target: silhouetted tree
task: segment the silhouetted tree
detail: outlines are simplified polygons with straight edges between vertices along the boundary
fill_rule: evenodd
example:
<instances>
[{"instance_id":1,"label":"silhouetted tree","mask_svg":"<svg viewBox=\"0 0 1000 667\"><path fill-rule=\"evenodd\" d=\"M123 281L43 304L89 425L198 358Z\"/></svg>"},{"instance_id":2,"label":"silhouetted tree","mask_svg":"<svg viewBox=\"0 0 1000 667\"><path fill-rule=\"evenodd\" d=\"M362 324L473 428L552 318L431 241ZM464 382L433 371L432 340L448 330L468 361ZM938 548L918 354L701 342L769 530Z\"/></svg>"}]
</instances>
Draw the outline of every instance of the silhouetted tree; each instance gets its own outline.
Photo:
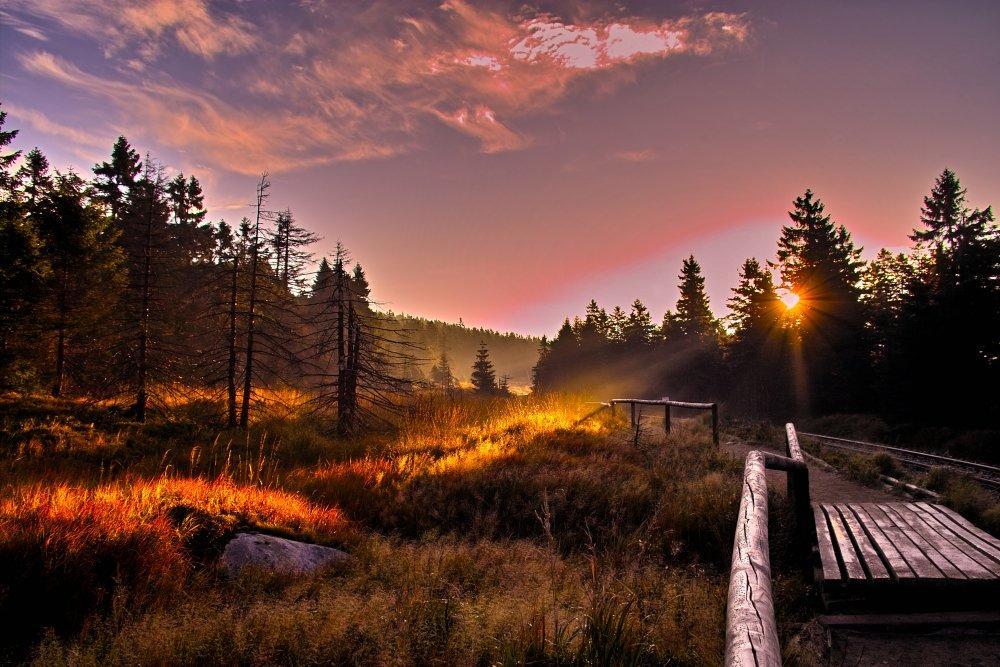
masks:
<instances>
[{"instance_id":1,"label":"silhouetted tree","mask_svg":"<svg viewBox=\"0 0 1000 667\"><path fill-rule=\"evenodd\" d=\"M869 347L860 289L861 251L855 247L846 228L833 222L825 212L823 203L808 189L804 195L795 199L793 209L789 214L792 224L784 227L778 243L778 266L783 287L798 295L800 299L794 310L794 330L802 364L798 372L802 375L805 394L798 397L800 410L823 413L858 409L863 405L868 387L866 377L869 361Z\"/></svg>"},{"instance_id":2,"label":"silhouetted tree","mask_svg":"<svg viewBox=\"0 0 1000 667\"><path fill-rule=\"evenodd\" d=\"M453 375L447 355L443 351L437 362L432 368L430 374L430 379L436 386L445 391L451 390L455 384L455 379Z\"/></svg>"},{"instance_id":3,"label":"silhouetted tree","mask_svg":"<svg viewBox=\"0 0 1000 667\"><path fill-rule=\"evenodd\" d=\"M981 388L996 386L1000 369L1000 256L1000 235L991 208L969 210L966 204L966 192L953 172L946 169L938 178L929 196L925 198L921 218L922 228L915 230L911 237L916 244L917 268L907 287L908 297L902 309L898 356L893 365L896 376L893 381L903 399L901 408L910 416L926 420L936 416L924 407L928 396L939 406L938 419L995 424L1000 417L1000 408L993 392Z\"/></svg>"},{"instance_id":4,"label":"silhouetted tree","mask_svg":"<svg viewBox=\"0 0 1000 667\"><path fill-rule=\"evenodd\" d=\"M87 354L96 345L101 322L108 317L123 282L119 276L124 257L116 243L118 233L100 211L86 200L84 181L71 172L57 175L55 185L41 196L38 223L44 257L51 268L50 278L46 286L47 306L47 328L55 332L52 396L61 396L65 384L67 357L72 354L75 345L77 354Z\"/></svg>"},{"instance_id":5,"label":"silhouetted tree","mask_svg":"<svg viewBox=\"0 0 1000 667\"><path fill-rule=\"evenodd\" d=\"M489 352L485 343L481 343L478 351L476 360L473 366L471 377L474 392L481 395L487 395L496 393L497 389L496 377L493 365L489 358Z\"/></svg>"},{"instance_id":6,"label":"silhouetted tree","mask_svg":"<svg viewBox=\"0 0 1000 667\"><path fill-rule=\"evenodd\" d=\"M122 210L126 202L126 197L130 188L134 185L136 179L142 169L140 157L138 153L123 136L119 136L113 148L110 162L106 161L94 166L95 179L92 184L97 193L96 198L107 206L113 225L119 224Z\"/></svg>"}]
</instances>

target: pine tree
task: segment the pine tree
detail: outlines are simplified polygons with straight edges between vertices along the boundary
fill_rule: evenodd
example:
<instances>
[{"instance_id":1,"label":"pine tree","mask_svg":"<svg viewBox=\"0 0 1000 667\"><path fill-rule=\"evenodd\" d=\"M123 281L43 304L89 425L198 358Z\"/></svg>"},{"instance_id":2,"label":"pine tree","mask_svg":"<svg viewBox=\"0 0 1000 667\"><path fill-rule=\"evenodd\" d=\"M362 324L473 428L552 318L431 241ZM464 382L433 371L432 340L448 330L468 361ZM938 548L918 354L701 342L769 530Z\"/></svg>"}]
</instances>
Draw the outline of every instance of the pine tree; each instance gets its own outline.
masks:
<instances>
[{"instance_id":1,"label":"pine tree","mask_svg":"<svg viewBox=\"0 0 1000 667\"><path fill-rule=\"evenodd\" d=\"M351 283L353 292L360 297L366 299L370 298L370 287L362 267L359 263L355 263L352 275Z\"/></svg>"},{"instance_id":2,"label":"pine tree","mask_svg":"<svg viewBox=\"0 0 1000 667\"><path fill-rule=\"evenodd\" d=\"M0 194L3 194L5 199L11 195L9 194L13 189L13 178L8 170L17 160L21 154L20 150L7 154L3 154L2 150L7 146L11 144L18 134L20 130L4 130L3 127L6 124L7 112L0 107Z\"/></svg>"},{"instance_id":3,"label":"pine tree","mask_svg":"<svg viewBox=\"0 0 1000 667\"><path fill-rule=\"evenodd\" d=\"M623 334L624 343L631 351L639 351L649 345L652 339L653 326L650 312L640 300L636 299L633 303L624 325Z\"/></svg>"},{"instance_id":4,"label":"pine tree","mask_svg":"<svg viewBox=\"0 0 1000 667\"><path fill-rule=\"evenodd\" d=\"M430 372L430 379L435 385L444 391L449 391L455 386L455 379L450 367L448 358L445 352L442 352L437 363L432 368Z\"/></svg>"},{"instance_id":5,"label":"pine tree","mask_svg":"<svg viewBox=\"0 0 1000 667\"><path fill-rule=\"evenodd\" d=\"M316 235L300 226L295 221L289 209L278 213L273 231L269 239L275 258L275 271L282 285L288 290L297 285L301 274L305 266L312 258L312 254L303 249L319 240Z\"/></svg>"},{"instance_id":6,"label":"pine tree","mask_svg":"<svg viewBox=\"0 0 1000 667\"><path fill-rule=\"evenodd\" d=\"M39 211L39 201L52 189L52 180L48 170L50 166L47 159L38 148L33 148L25 157L25 161L16 174L16 178L20 185L28 215L35 218Z\"/></svg>"},{"instance_id":7,"label":"pine tree","mask_svg":"<svg viewBox=\"0 0 1000 667\"><path fill-rule=\"evenodd\" d=\"M710 308L705 288L705 281L699 264L692 255L683 260L681 272L678 277L680 294L675 311L665 318L663 333L666 340L678 340L683 338L707 341L718 338L719 326Z\"/></svg>"},{"instance_id":8,"label":"pine tree","mask_svg":"<svg viewBox=\"0 0 1000 667\"><path fill-rule=\"evenodd\" d=\"M728 303L731 313L729 320L733 329L727 345L728 382L733 405L754 416L777 416L787 409L785 388L789 380L786 371L783 311L784 307L779 298L770 272L755 257L746 260L740 270L738 282Z\"/></svg>"},{"instance_id":9,"label":"pine tree","mask_svg":"<svg viewBox=\"0 0 1000 667\"><path fill-rule=\"evenodd\" d=\"M23 384L31 373L31 366L24 361L33 346L25 334L28 329L35 333L37 306L49 269L41 254L41 244L34 224L27 218L20 191L16 187L15 177L9 171L22 152L3 153L4 149L16 138L19 130L3 130L7 114L0 108L0 389Z\"/></svg>"},{"instance_id":10,"label":"pine tree","mask_svg":"<svg viewBox=\"0 0 1000 667\"><path fill-rule=\"evenodd\" d=\"M85 183L71 172L57 175L54 186L42 195L38 224L43 254L52 271L46 289L49 330L54 331L56 339L53 368L52 395L58 396L62 394L66 378L68 360L74 356L86 355L95 344L97 329L115 305L114 299L122 283L120 272L124 259L117 243L118 232L110 227L109 222L85 197Z\"/></svg>"},{"instance_id":11,"label":"pine tree","mask_svg":"<svg viewBox=\"0 0 1000 667\"><path fill-rule=\"evenodd\" d=\"M970 210L966 204L966 192L955 174L946 169L937 179L929 196L925 198L921 218L922 229L914 230L915 250L920 261L907 287L909 296L901 312L900 340L894 347L898 352L892 364L893 382L902 395L900 408L911 417L925 420L934 417L923 408L924 397L933 394L940 399L940 414L969 423L991 424L1000 419L1000 408L995 400L979 388L996 385L1000 369L1000 338L995 334L1000 328L1000 234L991 208Z\"/></svg>"},{"instance_id":12,"label":"pine tree","mask_svg":"<svg viewBox=\"0 0 1000 667\"><path fill-rule=\"evenodd\" d=\"M778 264L783 287L798 295L799 301L795 308L795 332L800 342L803 367L799 373L808 381L803 385L804 395L798 396L800 410L807 411L812 407L819 412L840 411L859 408L864 403L868 382L866 378L869 354L860 290L861 250L855 247L845 226L834 223L824 211L824 204L808 189L803 196L795 198L793 210L788 214L793 224L783 227L779 241Z\"/></svg>"},{"instance_id":13,"label":"pine tree","mask_svg":"<svg viewBox=\"0 0 1000 667\"><path fill-rule=\"evenodd\" d=\"M126 201L126 196L130 188L134 186L137 177L142 169L140 157L137 151L133 149L124 136L119 136L113 148L110 162L106 161L94 166L93 170L95 179L92 184L97 193L97 200L103 202L107 207L113 224L119 224L122 210Z\"/></svg>"},{"instance_id":14,"label":"pine tree","mask_svg":"<svg viewBox=\"0 0 1000 667\"><path fill-rule=\"evenodd\" d=\"M471 376L474 392L481 395L490 395L496 393L497 388L496 379L494 368L489 356L489 352L485 342L481 342L479 347Z\"/></svg>"}]
</instances>

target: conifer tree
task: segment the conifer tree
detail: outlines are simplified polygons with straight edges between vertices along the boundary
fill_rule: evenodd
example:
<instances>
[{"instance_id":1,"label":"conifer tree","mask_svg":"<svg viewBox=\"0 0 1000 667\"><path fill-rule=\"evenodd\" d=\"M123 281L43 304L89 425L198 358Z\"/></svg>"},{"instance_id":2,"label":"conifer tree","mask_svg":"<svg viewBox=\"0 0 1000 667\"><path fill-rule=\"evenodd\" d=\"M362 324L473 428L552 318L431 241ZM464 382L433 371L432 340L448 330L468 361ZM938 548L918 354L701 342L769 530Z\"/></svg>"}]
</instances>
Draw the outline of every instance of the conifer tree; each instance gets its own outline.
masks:
<instances>
[{"instance_id":1,"label":"conifer tree","mask_svg":"<svg viewBox=\"0 0 1000 667\"><path fill-rule=\"evenodd\" d=\"M931 417L921 406L923 396L933 394L940 398L941 414L970 423L991 424L1000 420L1000 405L980 388L995 385L1000 372L1000 308L1000 233L991 208L969 210L966 201L966 191L953 171L946 169L938 178L921 211L921 227L910 236L916 244L915 252L921 260L907 288L909 296L903 309L897 358L893 364L894 384L903 396L899 408L910 416L926 420Z\"/></svg>"},{"instance_id":2,"label":"conifer tree","mask_svg":"<svg viewBox=\"0 0 1000 667\"><path fill-rule=\"evenodd\" d=\"M665 319L663 335L666 340L677 340L682 339L706 341L718 338L719 326L710 308L700 265L692 255L682 261L682 269L678 277L680 296L676 305L676 310Z\"/></svg>"},{"instance_id":3,"label":"conifer tree","mask_svg":"<svg viewBox=\"0 0 1000 667\"><path fill-rule=\"evenodd\" d=\"M447 391L451 390L455 384L455 379L450 367L450 362L445 352L442 352L437 362L432 368L430 372L430 378L433 383L442 390Z\"/></svg>"},{"instance_id":4,"label":"conifer tree","mask_svg":"<svg viewBox=\"0 0 1000 667\"><path fill-rule=\"evenodd\" d=\"M795 308L795 331L801 347L805 394L798 397L800 410L807 411L811 408L819 412L856 409L864 402L867 389L868 341L860 295L861 250L855 247L846 228L833 222L822 202L809 190L796 199L789 216L793 224L783 227L778 246L778 265L783 287L798 295L799 301Z\"/></svg>"},{"instance_id":5,"label":"conifer tree","mask_svg":"<svg viewBox=\"0 0 1000 667\"><path fill-rule=\"evenodd\" d=\"M119 225L122 211L126 202L126 196L130 188L135 184L135 180L142 169L140 157L137 151L133 149L124 136L119 136L113 147L110 161L105 161L93 167L95 178L92 184L97 192L97 199L107 206L113 224Z\"/></svg>"},{"instance_id":6,"label":"conifer tree","mask_svg":"<svg viewBox=\"0 0 1000 667\"><path fill-rule=\"evenodd\" d=\"M733 332L728 340L727 355L732 401L739 408L754 416L775 416L786 410L787 387L789 380L786 371L783 307L776 290L771 273L756 258L748 258L740 269L738 282L728 303L731 313L729 317Z\"/></svg>"},{"instance_id":7,"label":"conifer tree","mask_svg":"<svg viewBox=\"0 0 1000 667\"><path fill-rule=\"evenodd\" d=\"M27 214L32 217L37 217L39 210L39 201L52 189L52 179L49 173L49 163L47 159L37 147L28 152L22 165L17 173L16 178L20 185Z\"/></svg>"},{"instance_id":8,"label":"conifer tree","mask_svg":"<svg viewBox=\"0 0 1000 667\"><path fill-rule=\"evenodd\" d=\"M38 302L45 281L48 275L48 267L40 252L41 243L34 225L27 219L20 191L16 186L15 177L9 170L20 156L20 151L4 153L5 148L17 137L18 130L4 130L7 114L0 108L0 387L6 388L19 384L30 372L30 366L23 361L31 346L24 335L28 330L37 335L33 326Z\"/></svg>"},{"instance_id":9,"label":"conifer tree","mask_svg":"<svg viewBox=\"0 0 1000 667\"><path fill-rule=\"evenodd\" d=\"M68 357L85 354L96 344L98 328L115 304L114 299L122 283L119 272L124 258L116 242L118 235L101 212L86 200L84 181L71 172L67 174L57 174L54 186L44 193L39 207L38 226L42 242L42 252L52 271L46 289L47 298L48 328L55 333L52 391L53 396L61 396L65 383Z\"/></svg>"},{"instance_id":10,"label":"conifer tree","mask_svg":"<svg viewBox=\"0 0 1000 667\"><path fill-rule=\"evenodd\" d=\"M633 303L624 325L623 334L624 343L631 351L639 351L651 343L653 328L650 312L640 300L636 299Z\"/></svg>"},{"instance_id":11,"label":"conifer tree","mask_svg":"<svg viewBox=\"0 0 1000 667\"><path fill-rule=\"evenodd\" d=\"M485 342L481 342L478 350L471 377L474 392L481 395L488 395L496 393L497 387L496 378L494 368L489 356L489 352Z\"/></svg>"}]
</instances>

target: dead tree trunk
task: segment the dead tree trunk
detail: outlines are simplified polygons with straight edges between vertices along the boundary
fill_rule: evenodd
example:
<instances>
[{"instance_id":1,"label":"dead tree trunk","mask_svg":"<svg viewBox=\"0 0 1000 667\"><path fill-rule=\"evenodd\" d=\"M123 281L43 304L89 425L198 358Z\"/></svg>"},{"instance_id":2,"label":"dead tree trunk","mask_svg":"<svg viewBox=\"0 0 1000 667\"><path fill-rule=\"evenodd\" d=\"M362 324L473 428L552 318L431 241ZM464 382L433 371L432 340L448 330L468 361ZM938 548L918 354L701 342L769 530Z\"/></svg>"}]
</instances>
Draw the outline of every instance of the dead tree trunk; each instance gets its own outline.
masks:
<instances>
[{"instance_id":1,"label":"dead tree trunk","mask_svg":"<svg viewBox=\"0 0 1000 667\"><path fill-rule=\"evenodd\" d=\"M142 271L138 361L137 377L138 385L136 400L134 411L137 421L141 422L145 419L148 396L147 391L147 369L149 337L149 317L151 294L151 270L153 215L156 193L154 182L150 182L148 196L148 212L146 220L143 248L143 267Z\"/></svg>"},{"instance_id":2,"label":"dead tree trunk","mask_svg":"<svg viewBox=\"0 0 1000 667\"><path fill-rule=\"evenodd\" d=\"M246 430L248 426L252 383L254 348L254 339L257 291L257 284L260 241L260 224L263 204L267 197L267 191L269 184L266 173L262 175L257 188L256 215L253 240L251 248L250 269L251 274L248 298L246 356L245 360L242 405L240 420L241 429Z\"/></svg>"},{"instance_id":3,"label":"dead tree trunk","mask_svg":"<svg viewBox=\"0 0 1000 667\"><path fill-rule=\"evenodd\" d=\"M227 382L228 395L227 400L227 426L231 428L237 426L237 321L239 257L234 254L230 288L228 320L229 326L227 344L228 349Z\"/></svg>"}]
</instances>

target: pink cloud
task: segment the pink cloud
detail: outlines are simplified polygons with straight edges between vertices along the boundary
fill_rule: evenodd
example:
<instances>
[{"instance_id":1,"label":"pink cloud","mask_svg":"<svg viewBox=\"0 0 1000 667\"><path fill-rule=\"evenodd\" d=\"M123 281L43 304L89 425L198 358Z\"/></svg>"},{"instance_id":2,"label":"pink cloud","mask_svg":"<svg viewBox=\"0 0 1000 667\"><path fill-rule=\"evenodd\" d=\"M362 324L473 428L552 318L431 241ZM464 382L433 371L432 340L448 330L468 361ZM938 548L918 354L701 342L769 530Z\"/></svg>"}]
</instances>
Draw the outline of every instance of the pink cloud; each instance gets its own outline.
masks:
<instances>
[{"instance_id":1,"label":"pink cloud","mask_svg":"<svg viewBox=\"0 0 1000 667\"><path fill-rule=\"evenodd\" d=\"M274 25L263 9L256 17L217 13L203 0L149 0L131 5L115 2L78 5L56 13L53 0L37 0L34 11L104 39L123 34L139 46L137 66L121 70L121 78L98 77L42 51L22 58L22 65L32 72L102 96L119 109L127 124L141 127L170 146L200 151L220 166L249 173L264 168L277 171L338 160L378 158L413 150L432 121L473 139L481 151L489 153L521 149L531 144L533 138L517 128L518 121L533 114L556 112L558 102L585 85L592 94L606 94L631 77L631 63L687 53L704 54L737 46L747 38L742 15L707 14L660 22L625 17L573 22L547 14L517 14L452 0L437 6L416 6L385 0L363 10L352 5L313 5L310 20L292 34L268 34ZM168 57L164 44L170 40L206 60L222 53L247 53L239 69L217 71L211 94L188 81L181 83L167 75L168 67L143 68L141 64ZM281 111L273 113L273 100L282 100Z\"/></svg>"}]
</instances>

